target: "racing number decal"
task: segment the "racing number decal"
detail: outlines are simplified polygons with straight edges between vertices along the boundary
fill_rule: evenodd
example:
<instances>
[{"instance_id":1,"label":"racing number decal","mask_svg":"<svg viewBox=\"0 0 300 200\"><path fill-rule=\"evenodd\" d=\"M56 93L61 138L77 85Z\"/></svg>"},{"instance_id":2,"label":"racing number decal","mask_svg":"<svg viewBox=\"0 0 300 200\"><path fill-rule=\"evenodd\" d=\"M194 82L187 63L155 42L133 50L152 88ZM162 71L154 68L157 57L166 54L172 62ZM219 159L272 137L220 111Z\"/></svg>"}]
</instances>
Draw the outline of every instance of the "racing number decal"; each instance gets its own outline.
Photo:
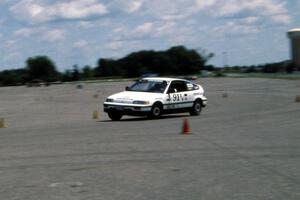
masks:
<instances>
[{"instance_id":1,"label":"racing number decal","mask_svg":"<svg viewBox=\"0 0 300 200\"><path fill-rule=\"evenodd\" d=\"M183 94L173 94L173 100L174 102L178 101L176 102L180 101L184 101L184 99L182 95Z\"/></svg>"},{"instance_id":2,"label":"racing number decal","mask_svg":"<svg viewBox=\"0 0 300 200\"><path fill-rule=\"evenodd\" d=\"M169 94L169 98L168 99L169 103L170 104L166 105L166 109L172 109L183 108L187 107L186 104L187 100L188 102L188 98L187 94L180 93L176 93L174 94Z\"/></svg>"}]
</instances>

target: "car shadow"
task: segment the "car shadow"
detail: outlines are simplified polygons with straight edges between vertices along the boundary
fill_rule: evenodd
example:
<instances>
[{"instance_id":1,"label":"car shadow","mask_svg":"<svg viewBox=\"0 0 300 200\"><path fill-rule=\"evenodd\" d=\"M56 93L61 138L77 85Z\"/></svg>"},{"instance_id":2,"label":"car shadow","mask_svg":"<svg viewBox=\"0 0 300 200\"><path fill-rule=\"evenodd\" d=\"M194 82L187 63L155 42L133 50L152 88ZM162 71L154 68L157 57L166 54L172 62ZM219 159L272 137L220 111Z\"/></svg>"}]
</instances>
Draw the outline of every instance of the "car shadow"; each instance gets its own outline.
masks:
<instances>
[{"instance_id":1,"label":"car shadow","mask_svg":"<svg viewBox=\"0 0 300 200\"><path fill-rule=\"evenodd\" d=\"M140 117L128 118L122 119L118 121L113 121L109 119L107 120L101 120L97 122L100 122L104 123L111 122L126 122L143 121L152 121L168 119L177 118L188 117L191 115L187 114L178 114L174 115L175 114L171 115L164 115L162 116L158 119L150 119L146 117Z\"/></svg>"}]
</instances>

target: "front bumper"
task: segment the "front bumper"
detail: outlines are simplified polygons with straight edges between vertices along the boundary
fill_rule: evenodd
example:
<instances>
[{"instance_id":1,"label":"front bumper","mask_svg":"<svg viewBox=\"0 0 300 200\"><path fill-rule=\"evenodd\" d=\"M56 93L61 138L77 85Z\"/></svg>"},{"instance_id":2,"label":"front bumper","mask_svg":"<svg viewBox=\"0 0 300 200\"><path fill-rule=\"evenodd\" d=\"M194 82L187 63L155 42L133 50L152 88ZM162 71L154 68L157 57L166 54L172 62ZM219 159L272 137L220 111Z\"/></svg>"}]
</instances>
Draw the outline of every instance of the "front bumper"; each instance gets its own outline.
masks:
<instances>
[{"instance_id":1,"label":"front bumper","mask_svg":"<svg viewBox=\"0 0 300 200\"><path fill-rule=\"evenodd\" d=\"M147 115L151 110L151 106L132 105L117 104L109 103L104 103L104 112L108 112L112 111L113 112L115 111L120 112L124 115L128 115L139 116Z\"/></svg>"}]
</instances>

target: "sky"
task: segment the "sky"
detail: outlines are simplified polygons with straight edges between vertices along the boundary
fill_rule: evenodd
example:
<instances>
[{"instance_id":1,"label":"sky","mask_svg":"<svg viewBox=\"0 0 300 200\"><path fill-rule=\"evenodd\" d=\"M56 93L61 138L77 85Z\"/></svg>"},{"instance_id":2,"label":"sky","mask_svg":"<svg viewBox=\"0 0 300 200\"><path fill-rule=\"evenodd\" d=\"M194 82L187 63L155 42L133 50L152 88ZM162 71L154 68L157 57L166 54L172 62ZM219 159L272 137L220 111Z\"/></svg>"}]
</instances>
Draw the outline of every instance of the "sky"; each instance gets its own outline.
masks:
<instances>
[{"instance_id":1,"label":"sky","mask_svg":"<svg viewBox=\"0 0 300 200\"><path fill-rule=\"evenodd\" d=\"M300 0L0 0L0 70L22 68L26 66L25 62L27 58L42 55L47 55L53 60L60 71L72 68L75 64L81 67L88 65L95 67L99 58L118 59L138 50L165 50L173 46L182 45L200 52L212 53L216 55L208 62L216 66L255 65L286 60L290 58L289 41L285 33L290 29L300 27Z\"/></svg>"}]
</instances>

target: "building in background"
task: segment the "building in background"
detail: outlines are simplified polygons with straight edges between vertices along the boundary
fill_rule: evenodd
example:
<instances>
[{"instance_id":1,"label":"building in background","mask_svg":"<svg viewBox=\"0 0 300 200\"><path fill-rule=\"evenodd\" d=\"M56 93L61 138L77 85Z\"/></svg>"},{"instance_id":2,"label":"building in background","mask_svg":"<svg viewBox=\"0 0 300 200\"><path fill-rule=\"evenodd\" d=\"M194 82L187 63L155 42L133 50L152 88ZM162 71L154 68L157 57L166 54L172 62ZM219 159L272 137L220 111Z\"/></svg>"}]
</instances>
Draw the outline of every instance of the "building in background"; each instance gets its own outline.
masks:
<instances>
[{"instance_id":1,"label":"building in background","mask_svg":"<svg viewBox=\"0 0 300 200\"><path fill-rule=\"evenodd\" d=\"M300 66L300 28L296 28L298 29L293 29L289 30L287 34L291 41L291 52L292 62L298 66Z\"/></svg>"}]
</instances>

